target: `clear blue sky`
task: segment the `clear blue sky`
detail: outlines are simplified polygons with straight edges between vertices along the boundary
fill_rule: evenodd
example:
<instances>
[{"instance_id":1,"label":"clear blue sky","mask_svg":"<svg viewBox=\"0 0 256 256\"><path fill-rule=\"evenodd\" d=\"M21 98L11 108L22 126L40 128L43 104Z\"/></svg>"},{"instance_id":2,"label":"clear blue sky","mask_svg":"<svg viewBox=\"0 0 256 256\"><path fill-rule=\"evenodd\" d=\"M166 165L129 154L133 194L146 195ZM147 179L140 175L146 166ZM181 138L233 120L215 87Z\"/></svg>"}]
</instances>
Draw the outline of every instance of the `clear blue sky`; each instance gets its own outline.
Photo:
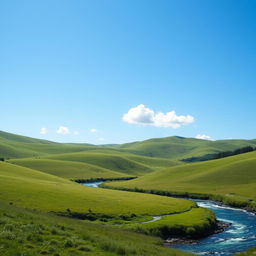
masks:
<instances>
[{"instance_id":1,"label":"clear blue sky","mask_svg":"<svg viewBox=\"0 0 256 256\"><path fill-rule=\"evenodd\" d=\"M256 1L240 0L175 0L158 1L142 0L91 1L79 0L43 0L39 1L17 0L0 1L0 57L1 115L0 130L41 138L64 142L119 143L150 138L176 135L194 138L197 134L210 136L215 139L240 138L256 138L256 15ZM194 117L188 123L177 128L162 124L167 112L175 111L177 119L181 115ZM132 108L137 109L139 105L153 116L144 118L144 112L136 118L129 116L125 120L121 118ZM158 111L163 113L158 124L151 118L159 115ZM146 123L149 118L151 123Z\"/></svg>"}]
</instances>

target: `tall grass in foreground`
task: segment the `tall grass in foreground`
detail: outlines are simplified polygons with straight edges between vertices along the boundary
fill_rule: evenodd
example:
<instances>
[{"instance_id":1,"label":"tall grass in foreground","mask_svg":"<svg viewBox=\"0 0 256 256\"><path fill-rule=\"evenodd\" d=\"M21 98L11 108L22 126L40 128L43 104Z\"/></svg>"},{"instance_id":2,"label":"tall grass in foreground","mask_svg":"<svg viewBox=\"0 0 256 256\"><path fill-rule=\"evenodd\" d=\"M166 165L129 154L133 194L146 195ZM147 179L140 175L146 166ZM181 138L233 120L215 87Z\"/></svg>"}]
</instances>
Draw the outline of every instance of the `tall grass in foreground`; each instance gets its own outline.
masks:
<instances>
[{"instance_id":1,"label":"tall grass in foreground","mask_svg":"<svg viewBox=\"0 0 256 256\"><path fill-rule=\"evenodd\" d=\"M104 225L99 224L87 223L77 220L69 219L39 212L18 208L12 205L7 205L0 203L0 256L36 256L41 255L64 256L72 256L89 255L96 256L107 255L112 256L117 255L160 256L185 256L190 254L163 247L160 239Z\"/></svg>"}]
</instances>

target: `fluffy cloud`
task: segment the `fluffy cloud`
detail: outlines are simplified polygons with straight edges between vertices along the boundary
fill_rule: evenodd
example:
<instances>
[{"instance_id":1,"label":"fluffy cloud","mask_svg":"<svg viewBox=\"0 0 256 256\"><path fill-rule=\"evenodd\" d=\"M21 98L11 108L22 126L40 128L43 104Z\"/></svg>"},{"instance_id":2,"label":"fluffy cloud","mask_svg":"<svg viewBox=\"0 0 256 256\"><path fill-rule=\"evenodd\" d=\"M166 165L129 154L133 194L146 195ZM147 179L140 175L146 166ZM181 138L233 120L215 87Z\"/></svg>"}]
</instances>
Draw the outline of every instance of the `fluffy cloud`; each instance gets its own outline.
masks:
<instances>
[{"instance_id":1,"label":"fluffy cloud","mask_svg":"<svg viewBox=\"0 0 256 256\"><path fill-rule=\"evenodd\" d=\"M74 135L79 135L79 132L78 131L74 131L73 134Z\"/></svg>"},{"instance_id":2,"label":"fluffy cloud","mask_svg":"<svg viewBox=\"0 0 256 256\"><path fill-rule=\"evenodd\" d=\"M198 136L197 134L195 138L205 140L213 140L210 136L203 134L198 134Z\"/></svg>"},{"instance_id":3,"label":"fluffy cloud","mask_svg":"<svg viewBox=\"0 0 256 256\"><path fill-rule=\"evenodd\" d=\"M64 135L69 133L69 128L62 126L60 126L57 131L58 134L60 134Z\"/></svg>"},{"instance_id":4,"label":"fluffy cloud","mask_svg":"<svg viewBox=\"0 0 256 256\"><path fill-rule=\"evenodd\" d=\"M44 135L45 134L48 132L46 128L45 129L44 127L40 129L40 134Z\"/></svg>"},{"instance_id":5,"label":"fluffy cloud","mask_svg":"<svg viewBox=\"0 0 256 256\"><path fill-rule=\"evenodd\" d=\"M194 117L189 115L184 116L184 115L177 116L175 111L167 112L168 113L156 112L146 107L142 104L130 109L127 113L123 115L123 121L124 121L131 124L135 124L151 126L159 127L163 127L178 128L182 125L189 124L193 122L194 122Z\"/></svg>"},{"instance_id":6,"label":"fluffy cloud","mask_svg":"<svg viewBox=\"0 0 256 256\"><path fill-rule=\"evenodd\" d=\"M90 130L91 133L96 133L97 131L97 129L93 128L91 129Z\"/></svg>"}]
</instances>

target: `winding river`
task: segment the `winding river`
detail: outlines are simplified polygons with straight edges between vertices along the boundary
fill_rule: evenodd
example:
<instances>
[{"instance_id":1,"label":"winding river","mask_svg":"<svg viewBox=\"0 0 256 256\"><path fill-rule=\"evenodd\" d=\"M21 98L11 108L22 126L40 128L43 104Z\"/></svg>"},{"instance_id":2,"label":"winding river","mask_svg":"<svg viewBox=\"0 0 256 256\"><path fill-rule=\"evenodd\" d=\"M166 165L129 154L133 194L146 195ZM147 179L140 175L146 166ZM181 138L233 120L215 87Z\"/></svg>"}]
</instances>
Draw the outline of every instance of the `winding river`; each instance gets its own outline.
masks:
<instances>
[{"instance_id":1,"label":"winding river","mask_svg":"<svg viewBox=\"0 0 256 256\"><path fill-rule=\"evenodd\" d=\"M187 251L194 253L198 255L203 255L207 256L214 255L228 256L238 252L244 251L252 247L256 247L256 217L255 215L244 210L223 206L221 206L214 202L206 200L194 200L198 205L198 206L211 209L214 211L218 219L225 222L232 223L224 232L212 235L193 244L183 244L171 245L170 247L179 249ZM84 185L95 188L99 186L102 182L93 182L89 183L84 183ZM156 221L160 219L160 216L154 216L152 221Z\"/></svg>"}]
</instances>

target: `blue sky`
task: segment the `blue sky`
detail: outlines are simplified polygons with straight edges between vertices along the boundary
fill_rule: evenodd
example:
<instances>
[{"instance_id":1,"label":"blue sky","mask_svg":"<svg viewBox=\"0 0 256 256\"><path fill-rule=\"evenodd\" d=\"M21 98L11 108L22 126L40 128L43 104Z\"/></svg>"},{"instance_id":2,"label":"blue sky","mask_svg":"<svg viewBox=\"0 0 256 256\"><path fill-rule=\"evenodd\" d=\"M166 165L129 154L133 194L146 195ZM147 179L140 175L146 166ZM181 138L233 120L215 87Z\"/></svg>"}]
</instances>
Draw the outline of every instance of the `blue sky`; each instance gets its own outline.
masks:
<instances>
[{"instance_id":1,"label":"blue sky","mask_svg":"<svg viewBox=\"0 0 256 256\"><path fill-rule=\"evenodd\" d=\"M63 142L117 143L176 135L190 137L205 135L215 139L242 138L247 139L256 138L255 98L256 90L256 1L214 0L162 0L96 1L46 0L42 1L14 0L0 2L0 77L1 95L0 106L2 111L0 130L41 138Z\"/></svg>"}]
</instances>

